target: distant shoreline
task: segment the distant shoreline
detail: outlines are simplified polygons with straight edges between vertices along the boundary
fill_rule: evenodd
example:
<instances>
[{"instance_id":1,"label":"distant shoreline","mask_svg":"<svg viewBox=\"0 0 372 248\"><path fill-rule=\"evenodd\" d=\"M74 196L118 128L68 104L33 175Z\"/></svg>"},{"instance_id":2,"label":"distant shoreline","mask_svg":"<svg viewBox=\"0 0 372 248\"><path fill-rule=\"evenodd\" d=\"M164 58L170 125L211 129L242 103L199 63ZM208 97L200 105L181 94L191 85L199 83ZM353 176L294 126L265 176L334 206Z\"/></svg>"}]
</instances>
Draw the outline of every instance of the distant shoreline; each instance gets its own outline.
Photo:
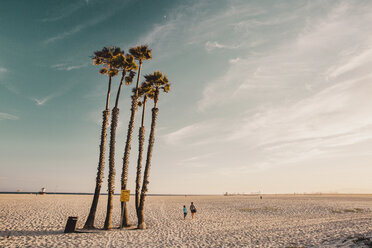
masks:
<instances>
[{"instance_id":1,"label":"distant shoreline","mask_svg":"<svg viewBox=\"0 0 372 248\"><path fill-rule=\"evenodd\" d=\"M323 195L324 196L330 196L335 195L339 196L346 195L372 195L372 193L277 193L279 194L272 193L268 193L266 194L231 194L227 195L219 194L146 194L149 196L217 196L236 197L238 196L253 197L261 195L264 196L276 196L274 195L283 196L319 196ZM81 193L61 192L47 192L44 194L49 195L92 195L95 193L85 193L79 192ZM2 194L40 194L40 192L0 192L0 196ZM107 195L107 193L102 193L99 195ZM120 193L116 193L113 195L120 195ZM133 194L129 194L133 196L135 195Z\"/></svg>"},{"instance_id":2,"label":"distant shoreline","mask_svg":"<svg viewBox=\"0 0 372 248\"><path fill-rule=\"evenodd\" d=\"M219 196L221 195L222 197L222 194L146 194L149 196ZM44 194L49 195L92 195L95 193L80 193L62 192L47 192ZM40 194L40 192L0 192L0 194ZM107 195L107 193L102 193L99 195ZM116 193L113 195L120 195L120 193ZM134 193L129 195L133 195L134 197Z\"/></svg>"}]
</instances>

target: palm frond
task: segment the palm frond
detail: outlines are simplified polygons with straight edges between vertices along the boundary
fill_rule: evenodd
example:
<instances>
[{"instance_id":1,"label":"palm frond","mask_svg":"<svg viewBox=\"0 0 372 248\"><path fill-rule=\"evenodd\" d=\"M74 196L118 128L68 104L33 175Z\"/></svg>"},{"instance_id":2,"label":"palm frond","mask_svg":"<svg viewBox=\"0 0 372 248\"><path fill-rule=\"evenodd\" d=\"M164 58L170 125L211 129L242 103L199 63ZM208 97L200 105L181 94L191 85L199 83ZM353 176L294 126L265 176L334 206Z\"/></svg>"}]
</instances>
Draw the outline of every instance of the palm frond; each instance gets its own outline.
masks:
<instances>
[{"instance_id":1,"label":"palm frond","mask_svg":"<svg viewBox=\"0 0 372 248\"><path fill-rule=\"evenodd\" d=\"M145 55L145 59L147 60L151 60L152 59L151 50L150 50L146 52Z\"/></svg>"},{"instance_id":2,"label":"palm frond","mask_svg":"<svg viewBox=\"0 0 372 248\"><path fill-rule=\"evenodd\" d=\"M98 57L94 57L93 60L93 64L96 65L101 65L103 63L102 59L101 59Z\"/></svg>"},{"instance_id":3,"label":"palm frond","mask_svg":"<svg viewBox=\"0 0 372 248\"><path fill-rule=\"evenodd\" d=\"M151 49L149 49L148 45L139 45L141 46L134 47L129 49L129 53L134 56L135 59L143 61L144 60L150 60L152 59L151 54Z\"/></svg>"},{"instance_id":4,"label":"palm frond","mask_svg":"<svg viewBox=\"0 0 372 248\"><path fill-rule=\"evenodd\" d=\"M145 95L150 98L152 98L155 92L155 89L147 82L143 82L139 88L138 89L138 96L141 97L145 96ZM133 93L135 94L135 89L133 89Z\"/></svg>"},{"instance_id":5,"label":"palm frond","mask_svg":"<svg viewBox=\"0 0 372 248\"><path fill-rule=\"evenodd\" d=\"M119 70L117 69L110 69L107 74L108 74L108 76L112 77L116 76L119 72Z\"/></svg>"},{"instance_id":6,"label":"palm frond","mask_svg":"<svg viewBox=\"0 0 372 248\"><path fill-rule=\"evenodd\" d=\"M134 71L129 71L129 75L125 77L125 79L126 85L130 85L133 81L133 79L136 74Z\"/></svg>"},{"instance_id":7,"label":"palm frond","mask_svg":"<svg viewBox=\"0 0 372 248\"><path fill-rule=\"evenodd\" d=\"M101 68L99 71L99 73L104 74L106 74L108 72L107 68L103 67L105 68Z\"/></svg>"},{"instance_id":8,"label":"palm frond","mask_svg":"<svg viewBox=\"0 0 372 248\"><path fill-rule=\"evenodd\" d=\"M168 83L169 84L164 85L164 87L162 87L163 91L166 93L168 93L170 91L171 87L172 86Z\"/></svg>"}]
</instances>

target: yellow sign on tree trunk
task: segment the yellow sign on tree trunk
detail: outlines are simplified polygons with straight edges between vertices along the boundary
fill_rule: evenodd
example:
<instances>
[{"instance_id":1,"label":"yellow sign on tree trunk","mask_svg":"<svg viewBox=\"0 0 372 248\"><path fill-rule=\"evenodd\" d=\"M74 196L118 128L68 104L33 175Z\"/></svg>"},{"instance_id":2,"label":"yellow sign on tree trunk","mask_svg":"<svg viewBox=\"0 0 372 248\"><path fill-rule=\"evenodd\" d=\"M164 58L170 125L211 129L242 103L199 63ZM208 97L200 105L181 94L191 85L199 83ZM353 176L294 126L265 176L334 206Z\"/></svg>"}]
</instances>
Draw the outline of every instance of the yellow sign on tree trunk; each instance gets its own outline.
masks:
<instances>
[{"instance_id":1,"label":"yellow sign on tree trunk","mask_svg":"<svg viewBox=\"0 0 372 248\"><path fill-rule=\"evenodd\" d=\"M120 200L121 202L125 202L129 201L130 194L130 190L121 190L121 195Z\"/></svg>"}]
</instances>

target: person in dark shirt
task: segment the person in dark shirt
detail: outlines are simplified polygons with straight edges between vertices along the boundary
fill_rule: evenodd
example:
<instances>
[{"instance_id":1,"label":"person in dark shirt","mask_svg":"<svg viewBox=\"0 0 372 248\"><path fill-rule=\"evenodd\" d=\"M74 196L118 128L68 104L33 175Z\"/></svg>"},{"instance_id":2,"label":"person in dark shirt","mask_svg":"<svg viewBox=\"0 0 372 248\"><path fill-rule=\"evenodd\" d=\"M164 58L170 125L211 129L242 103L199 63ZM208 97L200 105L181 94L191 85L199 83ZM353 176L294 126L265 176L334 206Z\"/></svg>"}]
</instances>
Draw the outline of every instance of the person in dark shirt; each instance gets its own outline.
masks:
<instances>
[{"instance_id":1,"label":"person in dark shirt","mask_svg":"<svg viewBox=\"0 0 372 248\"><path fill-rule=\"evenodd\" d=\"M190 209L190 211L192 215L192 219L194 219L194 216L196 212L197 212L196 207L195 207L193 202L191 202Z\"/></svg>"}]
</instances>

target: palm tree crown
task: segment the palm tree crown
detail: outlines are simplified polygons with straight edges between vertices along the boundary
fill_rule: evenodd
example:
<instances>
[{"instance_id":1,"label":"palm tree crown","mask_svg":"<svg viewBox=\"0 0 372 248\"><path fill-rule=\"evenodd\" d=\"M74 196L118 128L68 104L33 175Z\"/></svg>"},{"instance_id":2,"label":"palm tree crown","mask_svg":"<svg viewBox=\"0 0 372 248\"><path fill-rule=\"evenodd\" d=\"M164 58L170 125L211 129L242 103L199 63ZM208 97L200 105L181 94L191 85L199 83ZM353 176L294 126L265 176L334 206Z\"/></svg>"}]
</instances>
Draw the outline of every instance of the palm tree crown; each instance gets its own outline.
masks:
<instances>
[{"instance_id":1,"label":"palm tree crown","mask_svg":"<svg viewBox=\"0 0 372 248\"><path fill-rule=\"evenodd\" d=\"M123 52L114 57L113 61L112 62L113 67L124 72L132 71L136 71L138 68L138 67L133 56L129 54L125 55L124 56L124 52ZM132 82L126 80L126 82ZM134 76L133 74L132 78L132 80Z\"/></svg>"},{"instance_id":2,"label":"palm tree crown","mask_svg":"<svg viewBox=\"0 0 372 248\"><path fill-rule=\"evenodd\" d=\"M118 56L123 55L124 53L120 48L112 46L108 48L106 47L99 51L95 51L94 53L93 62L94 65L103 65L104 67L100 69L100 73L106 75L110 77L113 77L117 75L119 71L115 66Z\"/></svg>"},{"instance_id":3,"label":"palm tree crown","mask_svg":"<svg viewBox=\"0 0 372 248\"><path fill-rule=\"evenodd\" d=\"M154 107L156 108L158 100L159 90L163 90L166 93L170 91L170 84L168 79L166 75L165 75L159 71L156 71L151 74L145 75L146 82L141 86L142 90L146 90L147 92L151 92L150 87L153 92L153 96L154 102Z\"/></svg>"},{"instance_id":4,"label":"palm tree crown","mask_svg":"<svg viewBox=\"0 0 372 248\"><path fill-rule=\"evenodd\" d=\"M136 59L141 61L146 60L151 60L152 58L151 53L151 49L149 49L147 45L139 45L141 46L134 47L129 49L130 54L132 54L135 58Z\"/></svg>"},{"instance_id":5,"label":"palm tree crown","mask_svg":"<svg viewBox=\"0 0 372 248\"><path fill-rule=\"evenodd\" d=\"M114 68L114 69L121 70L122 72L122 76L120 82L115 104L115 108L117 108L122 84L125 78L125 84L129 86L132 82L135 75L135 72L138 68L133 56L129 54L125 55L124 56L124 52L123 52L119 54L118 54L113 60L112 64ZM128 71L128 75L126 77L126 75Z\"/></svg>"},{"instance_id":6,"label":"palm tree crown","mask_svg":"<svg viewBox=\"0 0 372 248\"><path fill-rule=\"evenodd\" d=\"M155 95L155 91L151 86L151 84L147 82L143 82L139 88L138 91L138 96L139 98L144 97L148 98L153 99ZM140 107L142 104L142 102L139 101L138 104ZM133 87L133 92L135 95L135 90Z\"/></svg>"}]
</instances>

